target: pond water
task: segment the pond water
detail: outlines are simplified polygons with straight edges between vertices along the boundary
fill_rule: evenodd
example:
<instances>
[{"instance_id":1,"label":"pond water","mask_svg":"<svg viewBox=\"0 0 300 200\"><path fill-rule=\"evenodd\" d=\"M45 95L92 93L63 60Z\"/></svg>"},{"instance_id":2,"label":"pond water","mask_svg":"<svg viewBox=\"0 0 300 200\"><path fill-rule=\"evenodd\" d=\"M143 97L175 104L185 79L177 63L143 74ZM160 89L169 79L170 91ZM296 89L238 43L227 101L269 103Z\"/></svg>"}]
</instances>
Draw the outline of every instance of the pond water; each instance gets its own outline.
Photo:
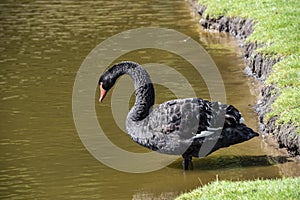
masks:
<instances>
[{"instance_id":1,"label":"pond water","mask_svg":"<svg viewBox=\"0 0 300 200\"><path fill-rule=\"evenodd\" d=\"M7 199L172 199L181 193L195 188L214 180L246 180L259 178L263 179L300 175L299 164L287 161L285 154L268 145L259 137L244 143L220 150L203 159L194 159L194 171L183 172L180 157L170 165L159 170L147 173L128 173L115 170L101 163L90 154L81 141L74 124L72 112L72 93L76 74L83 61L92 49L111 36L130 29L144 27L157 27L173 29L183 33L200 43L212 57L222 76L226 88L227 103L235 105L243 114L247 125L257 130L257 117L252 108L255 103L255 83L243 73L244 65L238 45L229 35L202 31L196 17L191 11L187 2L182 0L166 1L153 0L127 1L79 1L71 0L53 1L45 0L27 1L23 0L19 1L1 0L0 25L1 30L0 47L1 130L0 143L1 152L0 179L0 199ZM186 77L198 97L209 99L209 94L204 81L183 58L168 52L155 49L141 49L123 55L116 60L131 60L141 63L162 63L174 68ZM110 104L111 94L107 97L105 103L98 105L95 92L95 105L99 122L103 127L108 138L119 147L134 152L149 152L132 141L116 124L112 115ZM174 93L162 85L156 84L156 104L175 98Z\"/></svg>"}]
</instances>

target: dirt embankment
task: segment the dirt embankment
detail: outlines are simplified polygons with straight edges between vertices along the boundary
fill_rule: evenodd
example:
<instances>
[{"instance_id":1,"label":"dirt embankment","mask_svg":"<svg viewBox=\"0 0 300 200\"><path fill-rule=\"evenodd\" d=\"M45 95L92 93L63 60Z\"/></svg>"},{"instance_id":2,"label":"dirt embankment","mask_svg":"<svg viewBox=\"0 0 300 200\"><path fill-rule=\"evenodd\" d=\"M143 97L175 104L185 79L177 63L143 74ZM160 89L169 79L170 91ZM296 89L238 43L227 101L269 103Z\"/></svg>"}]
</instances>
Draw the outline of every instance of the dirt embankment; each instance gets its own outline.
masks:
<instances>
[{"instance_id":1,"label":"dirt embankment","mask_svg":"<svg viewBox=\"0 0 300 200\"><path fill-rule=\"evenodd\" d=\"M264 84L265 80L271 72L272 66L280 60L280 58L271 58L261 53L256 52L256 49L260 47L257 43L246 43L245 39L253 33L254 23L251 19L247 19L238 17L229 18L231 17L221 16L217 18L213 18L208 15L207 16L203 15L206 7L197 3L196 1L190 0L191 4L195 10L201 16L200 23L205 29L228 32L235 37L242 40L243 57L246 61L249 75L253 76L263 83L263 84L257 104L255 107L259 117L259 121L261 124L261 132L266 136L273 136L280 146L278 147L285 147L291 156L300 155L300 138L298 134L296 134L297 128L290 124L276 125L276 117L267 120L266 115L271 109L271 105L276 99L280 91L277 90L274 86L270 85Z\"/></svg>"}]
</instances>

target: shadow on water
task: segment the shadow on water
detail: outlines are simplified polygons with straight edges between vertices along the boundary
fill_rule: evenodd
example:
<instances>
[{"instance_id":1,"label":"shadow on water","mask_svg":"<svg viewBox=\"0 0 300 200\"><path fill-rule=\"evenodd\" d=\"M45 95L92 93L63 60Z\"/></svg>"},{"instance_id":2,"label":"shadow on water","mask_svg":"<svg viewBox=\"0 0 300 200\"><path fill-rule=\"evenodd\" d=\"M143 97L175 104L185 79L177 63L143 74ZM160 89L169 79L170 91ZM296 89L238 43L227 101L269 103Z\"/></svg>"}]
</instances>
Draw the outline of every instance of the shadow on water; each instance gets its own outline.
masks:
<instances>
[{"instance_id":1,"label":"shadow on water","mask_svg":"<svg viewBox=\"0 0 300 200\"><path fill-rule=\"evenodd\" d=\"M258 167L271 166L279 164L283 164L288 162L292 162L285 156L279 156L259 155L249 156L245 155L241 156L227 155L223 156L211 156L203 158L198 159L194 157L193 162L194 170L209 170L230 169L244 167ZM181 161L182 160L179 160L169 165L169 167L174 168L182 168Z\"/></svg>"}]
</instances>

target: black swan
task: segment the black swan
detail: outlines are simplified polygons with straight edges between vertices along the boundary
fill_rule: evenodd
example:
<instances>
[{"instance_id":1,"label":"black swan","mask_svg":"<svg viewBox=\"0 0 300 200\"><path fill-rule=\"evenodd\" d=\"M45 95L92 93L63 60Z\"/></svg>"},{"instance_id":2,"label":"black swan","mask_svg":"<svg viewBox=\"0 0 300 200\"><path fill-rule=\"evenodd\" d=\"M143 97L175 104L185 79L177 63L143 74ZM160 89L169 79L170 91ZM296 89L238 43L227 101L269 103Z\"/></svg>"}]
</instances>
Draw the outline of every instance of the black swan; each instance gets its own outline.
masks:
<instances>
[{"instance_id":1,"label":"black swan","mask_svg":"<svg viewBox=\"0 0 300 200\"><path fill-rule=\"evenodd\" d=\"M129 112L127 116L126 125L127 132L135 142L145 147L160 153L176 155L182 155L183 159L183 169L187 170L192 167L192 157L203 157L217 150L217 149L246 141L259 135L244 124L240 112L231 105L222 104L218 102L211 102L198 98L175 99L163 103L152 109L155 97L154 89L149 75L143 67L136 63L132 62L122 62L113 66L101 75L98 83L100 88L100 97L99 101L102 102L108 90L110 90L120 76L127 74L134 80L136 97L134 105ZM206 146L203 154L201 147Z\"/></svg>"}]
</instances>

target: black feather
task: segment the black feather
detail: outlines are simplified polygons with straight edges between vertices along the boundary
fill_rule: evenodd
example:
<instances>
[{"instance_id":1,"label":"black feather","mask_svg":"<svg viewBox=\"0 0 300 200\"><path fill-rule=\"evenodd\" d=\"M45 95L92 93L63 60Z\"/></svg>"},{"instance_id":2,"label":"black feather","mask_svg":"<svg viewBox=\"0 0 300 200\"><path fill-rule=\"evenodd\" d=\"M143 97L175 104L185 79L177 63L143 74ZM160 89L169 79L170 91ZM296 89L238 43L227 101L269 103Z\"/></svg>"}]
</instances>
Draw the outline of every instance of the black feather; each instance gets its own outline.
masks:
<instances>
[{"instance_id":1,"label":"black feather","mask_svg":"<svg viewBox=\"0 0 300 200\"><path fill-rule=\"evenodd\" d=\"M99 81L108 88L111 88L119 76L126 74L130 75L135 83L135 90L136 99L134 104L127 117L126 125L127 131L133 140L145 147L161 153L177 155L183 155L185 161L190 160L191 156L198 157L204 156L220 148L227 147L231 145L243 142L259 135L241 122L241 115L239 111L231 105L222 104L218 102L211 102L198 98L179 99L168 101L159 105L151 111L155 98L153 85L149 76L145 69L136 63L132 62L122 62L112 67L100 77ZM204 153L200 153L202 145L212 144Z\"/></svg>"}]
</instances>

